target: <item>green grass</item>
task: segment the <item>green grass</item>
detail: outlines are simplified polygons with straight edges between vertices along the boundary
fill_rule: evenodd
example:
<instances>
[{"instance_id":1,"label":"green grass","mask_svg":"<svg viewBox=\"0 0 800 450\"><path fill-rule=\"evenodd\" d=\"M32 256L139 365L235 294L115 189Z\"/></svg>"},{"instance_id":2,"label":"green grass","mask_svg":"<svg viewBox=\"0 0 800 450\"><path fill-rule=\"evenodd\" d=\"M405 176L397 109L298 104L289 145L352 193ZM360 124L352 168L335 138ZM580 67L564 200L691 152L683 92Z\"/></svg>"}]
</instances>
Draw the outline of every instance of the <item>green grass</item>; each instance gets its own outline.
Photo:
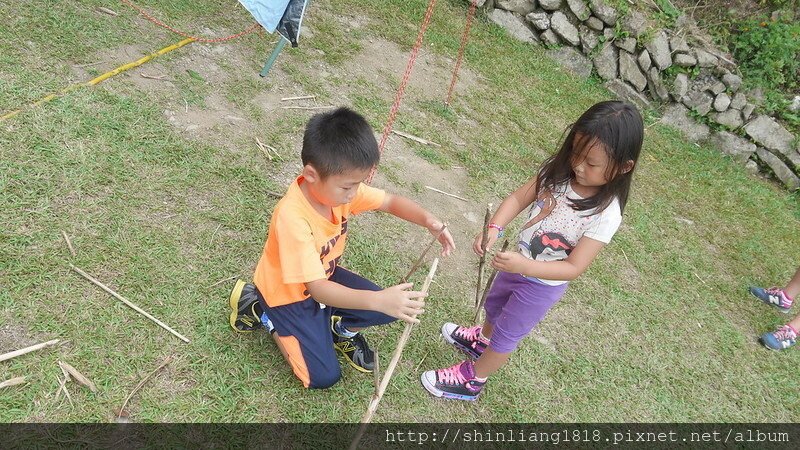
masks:
<instances>
[{"instance_id":1,"label":"green grass","mask_svg":"<svg viewBox=\"0 0 800 450\"><path fill-rule=\"evenodd\" d=\"M250 277L259 256L275 200L266 193L282 191L297 171L299 144L307 114L263 110L255 98L284 88L354 105L380 131L395 93L376 82L350 77L348 63L366 39L389 39L409 51L427 1L320 0L312 4L307 21L316 34L281 56L270 79L260 80L256 74L275 38L253 35L227 44L229 77L213 82L189 57L206 58L196 43L156 60L180 82L148 94L121 75L94 89L83 89L0 124L0 343L30 344L58 337L70 343L0 364L0 380L27 373L29 385L6 389L0 397L0 421L108 421L134 386L169 354L179 357L141 389L128 406L133 421L358 421L372 393L372 379L345 368L341 382L328 391L303 391L266 335L236 336L226 324L228 284L207 287L226 276ZM716 151L686 143L677 133L656 123L649 128L622 230L535 332L548 346L529 337L474 406L434 400L418 384L419 371L455 363L458 356L436 336L443 320L469 321L464 296L473 291L474 274L449 272L447 259L431 290L431 306L413 335L375 421L599 421L797 421L800 417L800 391L793 388L800 352L770 353L756 344L755 336L787 320L745 295L747 284L783 284L797 268L799 198L755 177ZM436 167L465 166L471 198L480 201L498 201L529 176L558 143L564 129L590 105L609 96L595 80L581 81L567 76L544 57L544 50L512 41L503 30L479 18L473 29L463 68L479 76L472 87L456 96L450 109L420 94L408 97L398 117L398 128L444 144L440 149L412 147ZM125 7L116 20L92 11L103 2L63 2L22 7L0 1L0 13L19 26L0 28L0 110L12 110L76 80L71 64L94 62L103 53L125 45L152 52L180 39L139 20ZM400 278L417 253L422 232L383 214L355 218L345 260L347 266L387 286ZM182 1L165 6L153 1L139 3L182 28L239 31L251 22L245 11L224 1ZM189 91L197 108L208 108L207 96L218 92L249 118L249 126L218 126L193 139L166 121L163 110L181 108ZM439 3L426 38L426 51L452 58L457 50L467 4L454 0ZM71 261L193 340L187 346L68 270ZM58 360L69 362L98 383L97 395L71 386L75 407L54 400ZM368 332L385 364L403 326L397 324ZM428 195L394 163L381 168L387 179L421 196ZM354 36L335 28L345 11L368 15L368 22ZM282 148L285 161L268 161L253 145L255 135ZM71 259L60 234L69 233L78 255ZM35 50L14 47L14 42L33 43ZM205 79L194 79L185 70L190 67ZM315 76L321 68L332 74L326 79ZM114 63L130 62L117 54Z\"/></svg>"}]
</instances>

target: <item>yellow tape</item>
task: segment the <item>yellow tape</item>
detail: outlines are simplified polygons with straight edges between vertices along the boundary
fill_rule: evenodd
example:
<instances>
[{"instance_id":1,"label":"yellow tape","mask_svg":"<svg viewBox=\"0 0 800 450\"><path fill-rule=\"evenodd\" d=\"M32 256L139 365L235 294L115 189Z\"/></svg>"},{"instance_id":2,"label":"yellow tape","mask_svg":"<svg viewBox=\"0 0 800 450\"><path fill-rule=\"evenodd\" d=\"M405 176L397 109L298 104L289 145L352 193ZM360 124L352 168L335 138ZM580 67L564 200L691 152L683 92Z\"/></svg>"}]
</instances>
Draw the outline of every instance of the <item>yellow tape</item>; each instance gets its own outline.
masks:
<instances>
[{"instance_id":1,"label":"yellow tape","mask_svg":"<svg viewBox=\"0 0 800 450\"><path fill-rule=\"evenodd\" d=\"M52 93L33 103L29 106L37 106L55 99L81 87L85 87L94 86L118 74L139 66L149 61L154 58L162 55L182 47L196 40L195 38L187 38L177 43L171 45L151 54L141 58L135 61L118 67L95 78L87 82L73 85L66 88L57 93ZM0 122L14 116L21 112L22 108L10 112L0 117Z\"/></svg>"}]
</instances>

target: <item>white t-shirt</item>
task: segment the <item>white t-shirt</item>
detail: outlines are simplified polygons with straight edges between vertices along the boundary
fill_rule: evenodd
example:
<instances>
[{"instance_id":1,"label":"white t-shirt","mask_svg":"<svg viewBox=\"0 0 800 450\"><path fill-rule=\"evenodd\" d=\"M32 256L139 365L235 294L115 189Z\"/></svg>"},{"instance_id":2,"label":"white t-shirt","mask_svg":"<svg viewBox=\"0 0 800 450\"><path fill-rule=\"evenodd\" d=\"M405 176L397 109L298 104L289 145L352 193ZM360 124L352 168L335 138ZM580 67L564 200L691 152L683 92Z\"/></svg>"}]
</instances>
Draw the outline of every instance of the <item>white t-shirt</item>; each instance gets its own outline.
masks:
<instances>
[{"instance_id":1,"label":"white t-shirt","mask_svg":"<svg viewBox=\"0 0 800 450\"><path fill-rule=\"evenodd\" d=\"M559 186L553 194L556 204L551 213L543 219L520 232L518 244L520 253L526 257L538 261L557 261L566 259L582 237L588 237L605 243L609 242L619 227L622 219L620 206L617 198L613 199L609 206L598 214L593 214L593 210L577 211L572 208L570 199L583 199L572 188L569 182L563 185ZM527 220L534 218L541 210L541 203L534 202L529 212ZM567 282L562 280L551 280L529 277L528 278L550 285L560 285Z\"/></svg>"}]
</instances>

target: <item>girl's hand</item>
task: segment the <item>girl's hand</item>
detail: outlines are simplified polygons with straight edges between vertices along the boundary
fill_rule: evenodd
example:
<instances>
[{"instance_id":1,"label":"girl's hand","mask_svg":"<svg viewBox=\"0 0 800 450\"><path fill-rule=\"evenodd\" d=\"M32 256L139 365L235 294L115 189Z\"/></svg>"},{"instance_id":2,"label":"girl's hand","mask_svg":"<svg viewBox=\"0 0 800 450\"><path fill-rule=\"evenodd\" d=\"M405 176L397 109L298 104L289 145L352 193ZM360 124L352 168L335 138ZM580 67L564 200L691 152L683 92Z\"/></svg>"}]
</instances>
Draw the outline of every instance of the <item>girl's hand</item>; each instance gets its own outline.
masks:
<instances>
[{"instance_id":1,"label":"girl's hand","mask_svg":"<svg viewBox=\"0 0 800 450\"><path fill-rule=\"evenodd\" d=\"M438 236L438 240L442 246L441 256L448 256L455 250L455 246L454 241L450 232L449 228L444 230L440 235L440 232L444 224L438 221L432 221L427 228L433 236Z\"/></svg>"},{"instance_id":2,"label":"girl's hand","mask_svg":"<svg viewBox=\"0 0 800 450\"><path fill-rule=\"evenodd\" d=\"M496 228L489 228L487 236L488 237L487 242L486 249L487 251L491 249L497 240L499 232ZM484 255L484 251L481 247L482 235L482 231L476 235L473 245L473 250L477 255L482 256Z\"/></svg>"},{"instance_id":3,"label":"girl's hand","mask_svg":"<svg viewBox=\"0 0 800 450\"><path fill-rule=\"evenodd\" d=\"M494 257L491 264L494 268L500 271L512 273L523 274L524 276L529 260L518 252L505 251L507 252L498 252Z\"/></svg>"}]
</instances>

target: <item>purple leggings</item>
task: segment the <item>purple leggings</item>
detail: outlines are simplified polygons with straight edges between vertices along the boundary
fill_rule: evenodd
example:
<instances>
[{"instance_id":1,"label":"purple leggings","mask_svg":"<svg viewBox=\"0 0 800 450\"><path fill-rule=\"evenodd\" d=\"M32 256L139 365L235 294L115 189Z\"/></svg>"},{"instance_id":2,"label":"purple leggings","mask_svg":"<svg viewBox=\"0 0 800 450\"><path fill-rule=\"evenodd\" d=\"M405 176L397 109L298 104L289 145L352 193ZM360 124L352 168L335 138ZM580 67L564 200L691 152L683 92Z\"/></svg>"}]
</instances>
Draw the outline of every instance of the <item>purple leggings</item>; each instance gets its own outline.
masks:
<instances>
[{"instance_id":1,"label":"purple leggings","mask_svg":"<svg viewBox=\"0 0 800 450\"><path fill-rule=\"evenodd\" d=\"M486 319L493 327L490 343L492 350L499 353L509 353L516 348L520 340L527 336L536 324L544 317L547 312L563 295L567 288L567 283L555 286L548 285L526 278L521 275L502 272L498 272L485 303Z\"/></svg>"}]
</instances>

